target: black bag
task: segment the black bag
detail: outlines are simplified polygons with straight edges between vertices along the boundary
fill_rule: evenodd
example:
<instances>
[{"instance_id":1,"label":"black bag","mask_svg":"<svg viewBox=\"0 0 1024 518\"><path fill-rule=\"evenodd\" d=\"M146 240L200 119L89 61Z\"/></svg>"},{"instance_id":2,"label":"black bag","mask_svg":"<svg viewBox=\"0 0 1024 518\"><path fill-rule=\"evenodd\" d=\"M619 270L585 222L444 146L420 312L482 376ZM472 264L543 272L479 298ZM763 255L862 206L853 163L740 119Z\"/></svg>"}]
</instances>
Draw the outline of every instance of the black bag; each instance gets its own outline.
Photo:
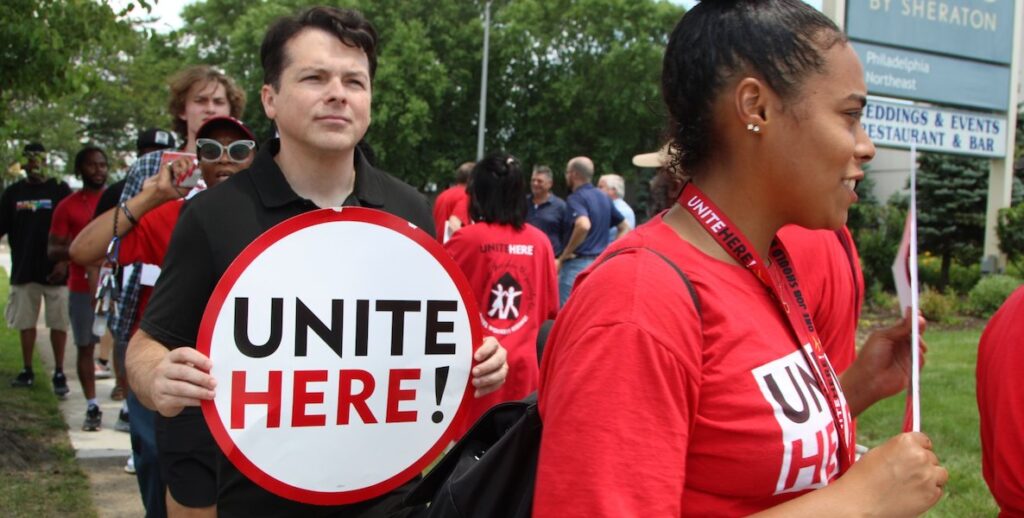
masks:
<instances>
[{"instance_id":1,"label":"black bag","mask_svg":"<svg viewBox=\"0 0 1024 518\"><path fill-rule=\"evenodd\" d=\"M423 480L406 496L405 505L412 507L430 504L423 515L432 518L529 518L531 514L542 426L537 404L537 392L522 400L498 404L483 414L480 418ZM685 284L700 316L700 306L696 291L686 276L673 262L657 251L646 247L628 247L616 251L602 258L600 265L621 253L638 250L646 250L658 256L676 271Z\"/></svg>"},{"instance_id":2,"label":"black bag","mask_svg":"<svg viewBox=\"0 0 1024 518\"><path fill-rule=\"evenodd\" d=\"M530 517L541 433L541 422L537 406L537 392L522 400L498 404L487 411L406 498L406 504L412 506L430 503L426 517Z\"/></svg>"}]
</instances>

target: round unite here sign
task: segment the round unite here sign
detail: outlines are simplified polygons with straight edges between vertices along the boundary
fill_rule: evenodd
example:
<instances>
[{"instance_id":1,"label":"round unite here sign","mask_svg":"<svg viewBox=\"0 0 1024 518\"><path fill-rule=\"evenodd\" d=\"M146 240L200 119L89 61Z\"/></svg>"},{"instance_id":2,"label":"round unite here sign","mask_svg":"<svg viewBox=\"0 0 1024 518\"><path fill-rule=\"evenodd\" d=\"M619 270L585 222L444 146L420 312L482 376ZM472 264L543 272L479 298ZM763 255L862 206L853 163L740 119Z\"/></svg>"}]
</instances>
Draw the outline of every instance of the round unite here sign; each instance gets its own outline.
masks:
<instances>
[{"instance_id":1,"label":"round unite here sign","mask_svg":"<svg viewBox=\"0 0 1024 518\"><path fill-rule=\"evenodd\" d=\"M211 358L217 386L215 400L202 402L204 417L221 450L242 473L267 490L288 499L317 505L338 505L366 500L386 493L412 479L443 451L473 389L469 382L473 350L481 341L477 306L466 278L437 241L403 219L377 210L353 207L316 210L284 221L258 237L231 263L207 304L197 340L197 349Z\"/></svg>"}]
</instances>

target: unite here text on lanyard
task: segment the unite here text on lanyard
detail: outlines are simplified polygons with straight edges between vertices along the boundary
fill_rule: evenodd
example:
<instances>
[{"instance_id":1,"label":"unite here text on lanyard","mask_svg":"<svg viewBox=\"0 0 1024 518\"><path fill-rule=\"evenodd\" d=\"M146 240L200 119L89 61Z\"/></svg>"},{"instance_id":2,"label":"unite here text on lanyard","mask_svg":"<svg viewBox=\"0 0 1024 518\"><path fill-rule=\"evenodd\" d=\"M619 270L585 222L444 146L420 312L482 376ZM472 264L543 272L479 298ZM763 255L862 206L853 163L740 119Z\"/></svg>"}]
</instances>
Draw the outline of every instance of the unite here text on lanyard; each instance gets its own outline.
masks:
<instances>
[{"instance_id":1,"label":"unite here text on lanyard","mask_svg":"<svg viewBox=\"0 0 1024 518\"><path fill-rule=\"evenodd\" d=\"M844 404L840 391L838 380L825 353L800 290L798 281L788 254L779 239L773 240L769 253L775 262L775 268L769 268L745 236L712 201L692 183L688 182L679 197L677 202L692 215L723 249L767 287L785 315L790 326L798 341L798 348L810 366L818 386L829 402L829 408L839 433L839 443L840 475L854 462L853 434L848 406Z\"/></svg>"}]
</instances>

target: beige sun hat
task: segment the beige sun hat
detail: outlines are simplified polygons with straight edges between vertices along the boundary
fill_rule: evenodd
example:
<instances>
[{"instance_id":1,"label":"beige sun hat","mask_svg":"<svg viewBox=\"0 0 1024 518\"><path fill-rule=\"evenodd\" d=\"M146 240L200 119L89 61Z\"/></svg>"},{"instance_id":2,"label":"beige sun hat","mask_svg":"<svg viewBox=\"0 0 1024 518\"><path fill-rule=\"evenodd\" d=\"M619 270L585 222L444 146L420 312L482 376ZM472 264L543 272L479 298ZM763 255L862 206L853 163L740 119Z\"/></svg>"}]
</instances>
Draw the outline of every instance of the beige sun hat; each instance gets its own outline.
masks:
<instances>
[{"instance_id":1,"label":"beige sun hat","mask_svg":"<svg viewBox=\"0 0 1024 518\"><path fill-rule=\"evenodd\" d=\"M671 162L671 158L669 155L669 145L666 144L658 150L659 151L635 155L632 160L634 166L648 168L659 168L667 165Z\"/></svg>"}]
</instances>

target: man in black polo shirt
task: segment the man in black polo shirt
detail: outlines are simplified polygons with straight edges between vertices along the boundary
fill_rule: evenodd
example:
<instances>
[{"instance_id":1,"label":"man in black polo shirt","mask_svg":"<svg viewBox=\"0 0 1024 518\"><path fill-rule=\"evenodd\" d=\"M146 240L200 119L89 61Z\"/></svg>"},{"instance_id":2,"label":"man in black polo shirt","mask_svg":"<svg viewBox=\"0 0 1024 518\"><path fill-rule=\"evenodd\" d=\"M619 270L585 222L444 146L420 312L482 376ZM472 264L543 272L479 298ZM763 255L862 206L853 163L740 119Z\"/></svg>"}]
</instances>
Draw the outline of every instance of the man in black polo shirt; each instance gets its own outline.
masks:
<instances>
[{"instance_id":1,"label":"man in black polo shirt","mask_svg":"<svg viewBox=\"0 0 1024 518\"><path fill-rule=\"evenodd\" d=\"M429 206L422 195L393 177L372 167L355 147L369 126L372 79L375 71L376 30L357 12L318 6L272 24L260 48L265 80L261 97L267 116L275 121L281 138L263 146L249 170L238 173L215 189L197 196L182 209L152 298L128 352L129 381L140 400L170 421L198 414L200 400L213 398L216 383L208 373L211 361L193 348L207 300L227 267L246 246L265 231L288 218L320 207L363 206L383 210L408 220L432 235L434 230ZM403 515L395 508L403 489L356 505L336 507L311 506L281 498L256 486L221 456L219 462L217 506L201 511L224 516L244 515L361 516ZM504 380L507 369L504 350L491 338L477 350L473 378L479 396L495 390ZM175 502L168 498L168 511L175 510Z\"/></svg>"}]
</instances>

